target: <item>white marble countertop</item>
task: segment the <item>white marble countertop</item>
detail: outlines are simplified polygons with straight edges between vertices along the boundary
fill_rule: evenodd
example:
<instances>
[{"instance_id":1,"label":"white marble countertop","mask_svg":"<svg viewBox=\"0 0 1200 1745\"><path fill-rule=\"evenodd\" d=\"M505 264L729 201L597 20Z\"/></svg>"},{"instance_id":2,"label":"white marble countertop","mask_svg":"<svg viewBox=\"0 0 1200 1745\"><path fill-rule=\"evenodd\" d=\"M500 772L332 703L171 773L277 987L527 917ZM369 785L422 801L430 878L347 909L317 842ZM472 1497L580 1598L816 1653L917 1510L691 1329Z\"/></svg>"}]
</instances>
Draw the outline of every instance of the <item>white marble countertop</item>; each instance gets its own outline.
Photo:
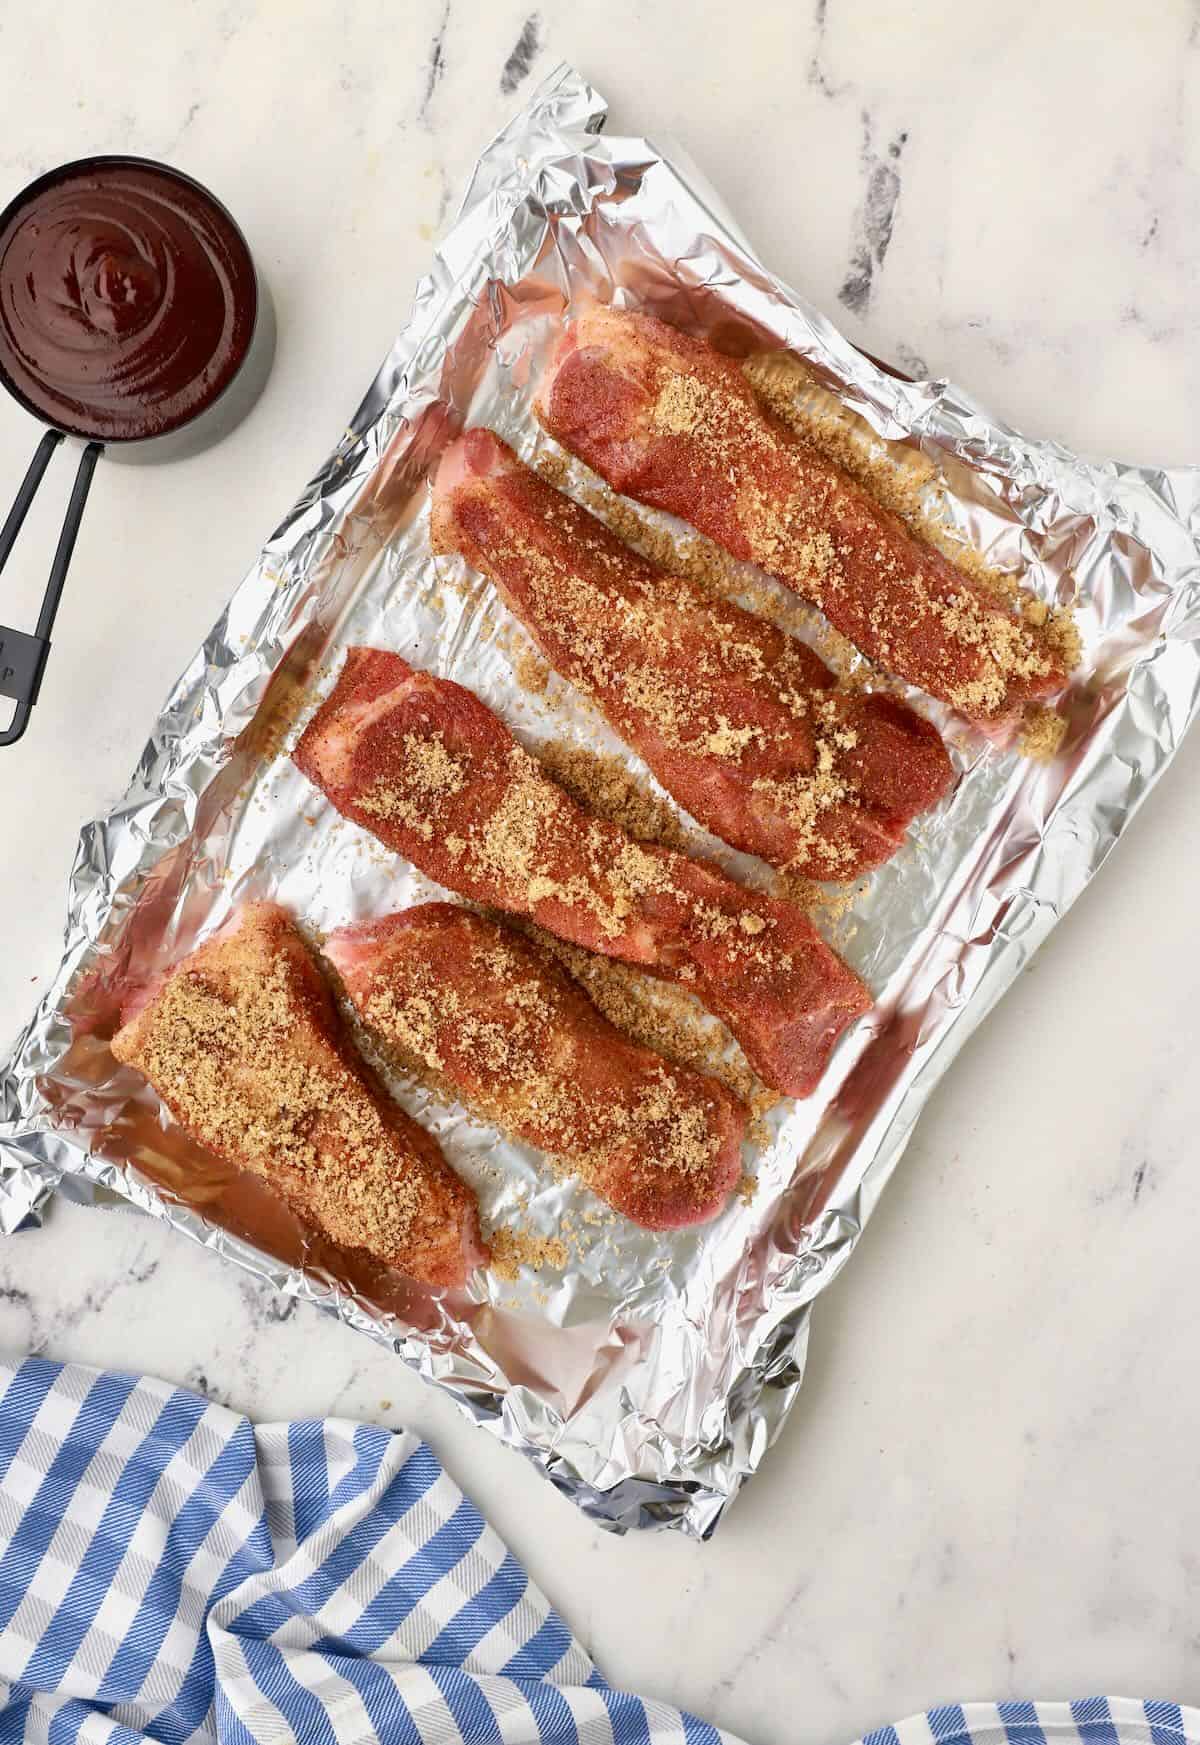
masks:
<instances>
[{"instance_id":1,"label":"white marble countertop","mask_svg":"<svg viewBox=\"0 0 1200 1745\"><path fill-rule=\"evenodd\" d=\"M13 1033L54 963L76 827L121 790L159 702L274 521L330 445L386 349L469 162L543 69L568 57L612 99L614 126L682 139L772 263L874 353L955 377L1017 425L1093 453L1163 463L1198 459L1200 236L1200 14L1184 0L1132 12L1115 0L994 8L777 0L734 10L715 0L532 0L374 0L336 9L312 0L241 0L171 11L137 0L114 9L66 0L46 14L10 6L0 22L5 98L0 200L52 163L102 148L168 157L218 190L242 221L270 279L279 313L279 356L264 399L236 435L198 460L158 471L100 466L42 699L25 743L0 757L0 1034ZM593 1648L610 1678L680 1702L766 1745L828 1745L939 1701L1113 1691L1200 1701L1200 1407L1197 1297L1200 981L1192 868L1200 854L1200 741L1186 747L1118 855L957 1063L935 1099L853 1263L817 1308L808 1380L782 1440L708 1547L665 1534L617 1540L592 1527L534 1473L361 1337L260 1291L185 1241L130 1214L66 1208L0 1250L0 1346L155 1371L262 1417L333 1412L415 1427L431 1441ZM39 595L71 469L62 457L0 587L0 618L24 624ZM0 479L11 492L33 446L32 425L0 403Z\"/></svg>"}]
</instances>

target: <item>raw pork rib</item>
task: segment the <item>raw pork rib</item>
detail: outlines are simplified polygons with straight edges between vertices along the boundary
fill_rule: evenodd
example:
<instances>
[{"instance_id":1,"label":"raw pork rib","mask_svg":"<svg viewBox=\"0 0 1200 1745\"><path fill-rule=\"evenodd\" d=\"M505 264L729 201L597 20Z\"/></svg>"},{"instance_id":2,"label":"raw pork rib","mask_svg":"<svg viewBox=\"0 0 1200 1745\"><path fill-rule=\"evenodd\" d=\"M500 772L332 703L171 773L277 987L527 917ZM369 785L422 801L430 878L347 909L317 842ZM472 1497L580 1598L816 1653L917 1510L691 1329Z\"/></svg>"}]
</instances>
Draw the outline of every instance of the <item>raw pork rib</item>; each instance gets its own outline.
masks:
<instances>
[{"instance_id":1,"label":"raw pork rib","mask_svg":"<svg viewBox=\"0 0 1200 1745\"><path fill-rule=\"evenodd\" d=\"M332 933L324 948L374 1038L397 1061L452 1089L468 1106L568 1164L615 1209L650 1229L668 1229L709 1220L722 1208L739 1175L745 1111L716 1079L668 1062L615 1029L568 974L542 950L511 929L450 903L432 903Z\"/></svg>"},{"instance_id":2,"label":"raw pork rib","mask_svg":"<svg viewBox=\"0 0 1200 1745\"><path fill-rule=\"evenodd\" d=\"M458 1286L487 1256L480 1239L475 1195L447 1166L435 1141L371 1084L344 1037L329 988L286 910L262 902L240 908L229 924L172 970L112 1040L113 1054L142 1073L187 1132L226 1162L265 1178L299 1216L343 1248L361 1250L412 1278L434 1286Z\"/></svg>"},{"instance_id":3,"label":"raw pork rib","mask_svg":"<svg viewBox=\"0 0 1200 1745\"><path fill-rule=\"evenodd\" d=\"M433 517L434 549L459 551L490 578L556 669L599 703L613 726L642 756L670 793L711 831L738 848L822 880L850 880L894 855L912 818L937 800L949 784L953 770L935 728L894 699L838 690L834 676L810 648L763 619L714 598L696 584L668 574L635 554L595 518L526 467L490 430L474 429L447 450L436 478Z\"/></svg>"},{"instance_id":4,"label":"raw pork rib","mask_svg":"<svg viewBox=\"0 0 1200 1745\"><path fill-rule=\"evenodd\" d=\"M567 333L541 387L536 410L547 430L602 475L615 489L688 521L739 559L753 561L819 607L834 626L880 666L983 723L1010 715L1018 705L1062 690L1073 660L1054 625L1030 623L911 532L840 468L820 455L764 411L736 361L653 317L597 307L581 315Z\"/></svg>"},{"instance_id":5,"label":"raw pork rib","mask_svg":"<svg viewBox=\"0 0 1200 1745\"><path fill-rule=\"evenodd\" d=\"M800 1097L812 1091L843 1028L872 1004L863 983L829 950L799 907L738 886L715 868L655 845L639 844L614 824L587 814L557 785L484 703L458 685L415 670L396 654L352 647L334 690L307 728L294 754L297 765L343 813L444 885L462 895L524 915L565 939L680 981L728 1023L760 1077L779 1091Z\"/></svg>"}]
</instances>

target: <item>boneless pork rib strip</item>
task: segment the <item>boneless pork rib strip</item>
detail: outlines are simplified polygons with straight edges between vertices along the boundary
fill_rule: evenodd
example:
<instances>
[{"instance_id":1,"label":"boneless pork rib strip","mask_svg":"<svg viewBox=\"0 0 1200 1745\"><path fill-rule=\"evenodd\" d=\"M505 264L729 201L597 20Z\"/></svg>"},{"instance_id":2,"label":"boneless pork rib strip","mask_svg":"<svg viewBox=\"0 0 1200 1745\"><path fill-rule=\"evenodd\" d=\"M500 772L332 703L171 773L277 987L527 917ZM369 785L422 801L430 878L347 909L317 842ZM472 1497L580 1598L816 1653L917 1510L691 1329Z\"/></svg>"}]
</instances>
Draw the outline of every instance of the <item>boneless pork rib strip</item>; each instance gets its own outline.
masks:
<instances>
[{"instance_id":1,"label":"boneless pork rib strip","mask_svg":"<svg viewBox=\"0 0 1200 1745\"><path fill-rule=\"evenodd\" d=\"M480 700L460 686L414 669L397 654L352 647L334 690L307 728L294 754L297 765L342 812L452 891L530 918L560 937L681 982L727 1023L762 1079L787 1095L806 1096L816 1085L840 1032L872 1004L866 988L824 943L799 906L739 886L714 867L656 845L643 844L577 805Z\"/></svg>"},{"instance_id":2,"label":"boneless pork rib strip","mask_svg":"<svg viewBox=\"0 0 1200 1745\"><path fill-rule=\"evenodd\" d=\"M263 1177L299 1217L344 1249L360 1250L416 1280L435 1286L460 1286L474 1267L486 1261L474 1195L446 1164L435 1141L369 1081L343 1033L330 989L286 910L266 903L246 905L226 926L173 969L126 1021L111 1043L113 1054L143 1074L182 1127L227 1164Z\"/></svg>"},{"instance_id":3,"label":"boneless pork rib strip","mask_svg":"<svg viewBox=\"0 0 1200 1745\"><path fill-rule=\"evenodd\" d=\"M668 791L712 832L738 848L822 880L850 880L892 857L911 821L945 792L953 771L936 729L894 698L839 690L834 676L813 651L772 624L661 570L630 550L604 524L533 472L491 430L473 429L447 449L437 474L432 522L434 549L459 552L489 577L555 669L597 702L617 732L638 751Z\"/></svg>"},{"instance_id":4,"label":"boneless pork rib strip","mask_svg":"<svg viewBox=\"0 0 1200 1745\"><path fill-rule=\"evenodd\" d=\"M1039 624L971 578L874 500L857 482L776 420L760 404L737 362L654 317L596 306L579 316L567 332L541 385L535 410L547 430L621 492L689 522L740 560L753 561L819 607L831 623L881 667L939 698L980 724L1006 717L1025 702L1063 689L1075 656L1055 619ZM1045 611L1030 602L1035 619Z\"/></svg>"},{"instance_id":5,"label":"boneless pork rib strip","mask_svg":"<svg viewBox=\"0 0 1200 1745\"><path fill-rule=\"evenodd\" d=\"M455 1092L467 1106L560 1160L617 1210L647 1228L670 1229L709 1220L721 1209L738 1179L746 1111L716 1079L667 1061L615 1029L568 974L541 948L506 926L449 903L429 903L332 933L323 948L375 1041L397 1064Z\"/></svg>"}]
</instances>

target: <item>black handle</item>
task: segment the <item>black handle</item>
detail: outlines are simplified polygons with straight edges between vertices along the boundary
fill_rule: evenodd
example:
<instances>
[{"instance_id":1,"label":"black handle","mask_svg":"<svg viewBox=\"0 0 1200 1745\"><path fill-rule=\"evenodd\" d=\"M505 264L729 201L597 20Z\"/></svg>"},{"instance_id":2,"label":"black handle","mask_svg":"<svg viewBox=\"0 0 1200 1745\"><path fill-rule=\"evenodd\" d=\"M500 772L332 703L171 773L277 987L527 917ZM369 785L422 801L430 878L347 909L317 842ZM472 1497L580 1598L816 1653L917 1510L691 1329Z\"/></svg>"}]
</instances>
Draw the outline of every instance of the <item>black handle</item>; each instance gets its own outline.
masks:
<instances>
[{"instance_id":1,"label":"black handle","mask_svg":"<svg viewBox=\"0 0 1200 1745\"><path fill-rule=\"evenodd\" d=\"M11 745L22 737L37 697L50 645L50 638L93 475L103 444L89 441L82 454L36 626L32 634L0 626L0 697L15 699L16 706L9 727L0 733L0 747ZM56 447L63 439L63 432L51 428L44 433L0 533L0 572L6 563Z\"/></svg>"}]
</instances>

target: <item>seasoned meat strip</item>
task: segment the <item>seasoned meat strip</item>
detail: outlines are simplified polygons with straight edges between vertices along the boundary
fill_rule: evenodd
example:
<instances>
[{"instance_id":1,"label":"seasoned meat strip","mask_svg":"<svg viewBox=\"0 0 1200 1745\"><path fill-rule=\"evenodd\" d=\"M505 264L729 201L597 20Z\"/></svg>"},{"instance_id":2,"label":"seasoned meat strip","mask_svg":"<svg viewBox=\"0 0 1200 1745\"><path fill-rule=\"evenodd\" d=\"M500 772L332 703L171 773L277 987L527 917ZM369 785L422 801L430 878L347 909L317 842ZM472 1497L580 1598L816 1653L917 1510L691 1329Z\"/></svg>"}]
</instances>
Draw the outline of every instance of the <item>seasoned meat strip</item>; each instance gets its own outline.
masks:
<instances>
[{"instance_id":1,"label":"seasoned meat strip","mask_svg":"<svg viewBox=\"0 0 1200 1745\"><path fill-rule=\"evenodd\" d=\"M630 1040L601 1014L581 987L542 949L507 926L452 904L434 902L333 932L324 948L373 1038L396 1062L453 1091L467 1106L562 1161L619 1212L650 1229L668 1229L706 1221L721 1209L738 1178L746 1111L722 1084Z\"/></svg>"},{"instance_id":2,"label":"seasoned meat strip","mask_svg":"<svg viewBox=\"0 0 1200 1745\"><path fill-rule=\"evenodd\" d=\"M436 1286L460 1286L473 1268L486 1262L474 1194L448 1167L436 1142L371 1082L344 1035L330 990L288 913L274 904L244 905L226 926L173 969L126 1020L111 1044L115 1057L142 1072L176 1119L193 1137L228 1164L263 1177L300 1217L344 1249L360 1250L420 1282Z\"/></svg>"},{"instance_id":3,"label":"seasoned meat strip","mask_svg":"<svg viewBox=\"0 0 1200 1745\"><path fill-rule=\"evenodd\" d=\"M446 450L434 490L433 539L436 550L457 550L490 578L556 669L598 703L617 732L642 756L666 789L703 824L735 847L820 880L851 880L892 857L912 819L942 796L952 779L952 766L935 728L894 698L845 691L811 648L769 623L640 558L600 522L529 469L492 431L476 428Z\"/></svg>"},{"instance_id":4,"label":"seasoned meat strip","mask_svg":"<svg viewBox=\"0 0 1200 1745\"><path fill-rule=\"evenodd\" d=\"M872 1003L862 982L826 945L799 906L738 885L713 866L656 845L638 843L611 822L589 815L555 783L492 711L464 687L416 670L396 654L367 648L350 649L336 687L306 729L294 754L296 763L341 811L452 891L533 919L565 939L680 981L727 1023L762 1079L784 1093L803 1097L816 1086L839 1034Z\"/></svg>"},{"instance_id":5,"label":"seasoned meat strip","mask_svg":"<svg viewBox=\"0 0 1200 1745\"><path fill-rule=\"evenodd\" d=\"M1076 654L1060 623L1031 601L1032 617L961 571L936 548L917 537L836 464L822 456L763 409L736 361L653 317L596 306L579 316L564 337L541 385L535 408L546 429L621 492L684 519L740 560L754 562L818 607L835 627L882 668L943 700L980 725L1006 718L1026 701L1048 697L1064 688Z\"/></svg>"}]
</instances>

